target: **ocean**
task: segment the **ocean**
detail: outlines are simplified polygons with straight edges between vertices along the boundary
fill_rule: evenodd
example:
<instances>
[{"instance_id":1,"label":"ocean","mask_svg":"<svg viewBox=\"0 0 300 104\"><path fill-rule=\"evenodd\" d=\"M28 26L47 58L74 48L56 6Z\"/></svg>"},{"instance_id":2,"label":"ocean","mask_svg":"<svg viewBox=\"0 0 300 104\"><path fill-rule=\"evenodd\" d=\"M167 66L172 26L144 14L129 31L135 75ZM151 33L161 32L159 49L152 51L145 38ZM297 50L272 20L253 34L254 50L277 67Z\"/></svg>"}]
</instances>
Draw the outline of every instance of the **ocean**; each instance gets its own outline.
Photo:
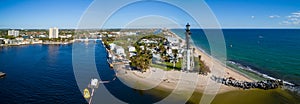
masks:
<instances>
[{"instance_id":1,"label":"ocean","mask_svg":"<svg viewBox=\"0 0 300 104\"><path fill-rule=\"evenodd\" d=\"M245 69L249 69L271 77L278 78L300 86L300 29L222 29L225 40L227 53L227 58L228 64L234 64ZM191 29L192 34L191 37L195 45L200 48L207 53L210 54L210 49L208 41L206 36L211 34L206 34L200 29ZM183 38L185 30L181 29L173 29L172 31Z\"/></svg>"},{"instance_id":2,"label":"ocean","mask_svg":"<svg viewBox=\"0 0 300 104\"><path fill-rule=\"evenodd\" d=\"M30 45L7 47L0 47L0 71L4 72L8 75L0 80L0 100L1 104L21 104L25 103L46 104L54 104L67 103L78 104L87 103L83 97L81 91L77 85L72 64L72 44L67 45ZM254 70L264 73L273 77L282 79L299 85L300 65L300 47L299 49L300 30L247 30L223 30L226 42L228 61L239 63L243 66L247 66ZM115 81L104 85L113 96L125 102L138 104L143 103L153 103L159 101L168 95L170 92L154 89L143 91L137 90L130 88L123 84L120 80L116 79ZM107 63L107 54L105 49L101 43L90 42L89 44L81 43L73 43L81 46L80 51L79 51L83 58L79 58L79 65L87 66L91 64L85 61L85 54L88 54L90 50L95 50L95 61L98 72L102 80L111 80L114 76L114 71L110 69ZM208 43L205 36L201 30L192 30L192 38L197 46L201 48L208 53L210 53ZM240 95L238 94L253 95L250 89L249 91L244 91L226 94L216 98L216 101L221 101L231 98L233 104ZM266 92L262 91L256 92L261 95L268 95L269 101L277 101L278 95L280 97L279 101L285 102L286 98L280 95L283 93L278 93L271 90ZM183 36L185 30L171 30L179 35ZM259 98L253 98L251 101L264 102ZM84 68L79 71L88 72ZM102 94L99 90L96 94ZM243 99L249 99L246 97L242 97ZM101 99L97 102L101 103Z\"/></svg>"}]
</instances>

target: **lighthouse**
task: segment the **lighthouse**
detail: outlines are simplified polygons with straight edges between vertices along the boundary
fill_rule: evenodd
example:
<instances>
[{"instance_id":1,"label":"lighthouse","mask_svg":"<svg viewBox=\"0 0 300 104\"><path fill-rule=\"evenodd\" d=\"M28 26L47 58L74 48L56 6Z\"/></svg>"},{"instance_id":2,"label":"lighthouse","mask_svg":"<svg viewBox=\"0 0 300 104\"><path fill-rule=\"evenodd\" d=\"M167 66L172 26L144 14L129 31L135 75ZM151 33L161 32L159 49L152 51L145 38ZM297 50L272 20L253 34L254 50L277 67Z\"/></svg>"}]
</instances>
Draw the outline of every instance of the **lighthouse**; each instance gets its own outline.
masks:
<instances>
[{"instance_id":1,"label":"lighthouse","mask_svg":"<svg viewBox=\"0 0 300 104\"><path fill-rule=\"evenodd\" d=\"M182 66L183 71L192 71L194 66L194 62L193 59L194 61L193 52L191 49L191 39L190 35L191 37L190 26L188 22L186 26L185 39L186 45L185 49L185 53L183 59L183 68Z\"/></svg>"}]
</instances>

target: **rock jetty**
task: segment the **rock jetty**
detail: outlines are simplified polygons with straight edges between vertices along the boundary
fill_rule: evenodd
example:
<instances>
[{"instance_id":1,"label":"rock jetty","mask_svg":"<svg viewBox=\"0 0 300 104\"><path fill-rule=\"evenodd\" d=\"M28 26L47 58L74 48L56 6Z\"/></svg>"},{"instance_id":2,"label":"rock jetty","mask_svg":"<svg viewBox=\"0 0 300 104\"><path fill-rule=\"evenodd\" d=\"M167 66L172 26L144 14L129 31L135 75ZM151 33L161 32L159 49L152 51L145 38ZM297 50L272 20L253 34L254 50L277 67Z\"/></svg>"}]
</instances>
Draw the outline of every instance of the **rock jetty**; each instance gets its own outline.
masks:
<instances>
[{"instance_id":1,"label":"rock jetty","mask_svg":"<svg viewBox=\"0 0 300 104\"><path fill-rule=\"evenodd\" d=\"M231 86L245 89L256 88L267 90L270 89L275 89L283 85L283 82L279 80L268 80L253 82L241 81L235 80L235 79L231 77L227 78L224 78L213 76L210 78L218 83L221 83L228 86Z\"/></svg>"}]
</instances>

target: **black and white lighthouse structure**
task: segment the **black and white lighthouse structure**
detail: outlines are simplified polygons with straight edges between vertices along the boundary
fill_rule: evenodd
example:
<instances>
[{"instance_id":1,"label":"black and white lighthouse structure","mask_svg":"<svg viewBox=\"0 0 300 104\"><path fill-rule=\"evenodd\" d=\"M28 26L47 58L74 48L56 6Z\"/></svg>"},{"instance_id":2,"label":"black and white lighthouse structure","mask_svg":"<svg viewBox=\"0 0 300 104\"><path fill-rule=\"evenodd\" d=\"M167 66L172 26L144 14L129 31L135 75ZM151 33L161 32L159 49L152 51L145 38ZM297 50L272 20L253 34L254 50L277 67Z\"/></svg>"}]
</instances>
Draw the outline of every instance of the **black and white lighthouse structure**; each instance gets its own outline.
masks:
<instances>
[{"instance_id":1,"label":"black and white lighthouse structure","mask_svg":"<svg viewBox=\"0 0 300 104\"><path fill-rule=\"evenodd\" d=\"M192 34L190 30L190 26L189 23L187 23L186 28L185 37L186 35L185 39L186 45L184 56L183 58L183 62L182 65L183 63L182 69L185 71L192 71L194 67L194 61L193 52L191 48L191 34Z\"/></svg>"}]
</instances>

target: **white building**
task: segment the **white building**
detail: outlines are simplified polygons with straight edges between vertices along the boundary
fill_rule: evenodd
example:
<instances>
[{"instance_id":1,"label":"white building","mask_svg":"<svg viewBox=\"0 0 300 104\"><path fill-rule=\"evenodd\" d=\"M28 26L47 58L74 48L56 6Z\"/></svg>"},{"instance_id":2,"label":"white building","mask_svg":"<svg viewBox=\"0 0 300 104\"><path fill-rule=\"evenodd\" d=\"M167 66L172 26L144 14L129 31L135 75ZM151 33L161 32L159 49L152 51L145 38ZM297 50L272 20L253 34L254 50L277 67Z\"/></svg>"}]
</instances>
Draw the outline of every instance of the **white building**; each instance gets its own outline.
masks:
<instances>
[{"instance_id":1,"label":"white building","mask_svg":"<svg viewBox=\"0 0 300 104\"><path fill-rule=\"evenodd\" d=\"M58 38L59 30L59 29L55 27L53 28L49 28L49 38Z\"/></svg>"},{"instance_id":2,"label":"white building","mask_svg":"<svg viewBox=\"0 0 300 104\"><path fill-rule=\"evenodd\" d=\"M146 39L142 39L139 43L152 44L157 44L159 42L155 41Z\"/></svg>"},{"instance_id":3,"label":"white building","mask_svg":"<svg viewBox=\"0 0 300 104\"><path fill-rule=\"evenodd\" d=\"M67 36L63 35L58 36L61 38L67 38Z\"/></svg>"},{"instance_id":4,"label":"white building","mask_svg":"<svg viewBox=\"0 0 300 104\"><path fill-rule=\"evenodd\" d=\"M172 37L168 36L167 39L170 43L177 44L179 44L180 43L178 38L174 37Z\"/></svg>"},{"instance_id":5,"label":"white building","mask_svg":"<svg viewBox=\"0 0 300 104\"><path fill-rule=\"evenodd\" d=\"M128 46L129 55L130 57L135 56L136 56L136 48L132 46Z\"/></svg>"},{"instance_id":6,"label":"white building","mask_svg":"<svg viewBox=\"0 0 300 104\"><path fill-rule=\"evenodd\" d=\"M67 36L67 38L71 38L72 36L73 35L69 34L65 36Z\"/></svg>"},{"instance_id":7,"label":"white building","mask_svg":"<svg viewBox=\"0 0 300 104\"><path fill-rule=\"evenodd\" d=\"M5 44L5 40L4 42L5 39L4 38L0 38L0 44Z\"/></svg>"},{"instance_id":8,"label":"white building","mask_svg":"<svg viewBox=\"0 0 300 104\"><path fill-rule=\"evenodd\" d=\"M136 35L138 33L134 32L124 32L123 34L130 36L131 35Z\"/></svg>"},{"instance_id":9,"label":"white building","mask_svg":"<svg viewBox=\"0 0 300 104\"><path fill-rule=\"evenodd\" d=\"M132 46L128 46L129 52L136 52L136 51L135 47Z\"/></svg>"},{"instance_id":10,"label":"white building","mask_svg":"<svg viewBox=\"0 0 300 104\"><path fill-rule=\"evenodd\" d=\"M112 32L112 34L120 35L120 32Z\"/></svg>"},{"instance_id":11,"label":"white building","mask_svg":"<svg viewBox=\"0 0 300 104\"><path fill-rule=\"evenodd\" d=\"M46 35L40 35L37 37L42 38L46 38Z\"/></svg>"},{"instance_id":12,"label":"white building","mask_svg":"<svg viewBox=\"0 0 300 104\"><path fill-rule=\"evenodd\" d=\"M168 55L172 55L172 49L167 49L166 52Z\"/></svg>"},{"instance_id":13,"label":"white building","mask_svg":"<svg viewBox=\"0 0 300 104\"><path fill-rule=\"evenodd\" d=\"M97 88L98 86L98 81L99 83L98 79L94 78L96 79L91 79L91 83L90 84L92 88Z\"/></svg>"},{"instance_id":14,"label":"white building","mask_svg":"<svg viewBox=\"0 0 300 104\"><path fill-rule=\"evenodd\" d=\"M118 54L120 56L126 56L125 53L125 52L124 48L120 47L121 46L116 46L115 49L116 54Z\"/></svg>"},{"instance_id":15,"label":"white building","mask_svg":"<svg viewBox=\"0 0 300 104\"><path fill-rule=\"evenodd\" d=\"M110 50L114 50L116 46L116 44L112 43L110 45L109 43L110 49Z\"/></svg>"},{"instance_id":16,"label":"white building","mask_svg":"<svg viewBox=\"0 0 300 104\"><path fill-rule=\"evenodd\" d=\"M14 36L15 37L19 36L19 31L17 30L8 30L8 35L10 36Z\"/></svg>"},{"instance_id":17,"label":"white building","mask_svg":"<svg viewBox=\"0 0 300 104\"><path fill-rule=\"evenodd\" d=\"M179 49L180 43L178 38L172 37L168 36L170 37L167 37L167 40L170 42L168 46L172 49Z\"/></svg>"}]
</instances>

